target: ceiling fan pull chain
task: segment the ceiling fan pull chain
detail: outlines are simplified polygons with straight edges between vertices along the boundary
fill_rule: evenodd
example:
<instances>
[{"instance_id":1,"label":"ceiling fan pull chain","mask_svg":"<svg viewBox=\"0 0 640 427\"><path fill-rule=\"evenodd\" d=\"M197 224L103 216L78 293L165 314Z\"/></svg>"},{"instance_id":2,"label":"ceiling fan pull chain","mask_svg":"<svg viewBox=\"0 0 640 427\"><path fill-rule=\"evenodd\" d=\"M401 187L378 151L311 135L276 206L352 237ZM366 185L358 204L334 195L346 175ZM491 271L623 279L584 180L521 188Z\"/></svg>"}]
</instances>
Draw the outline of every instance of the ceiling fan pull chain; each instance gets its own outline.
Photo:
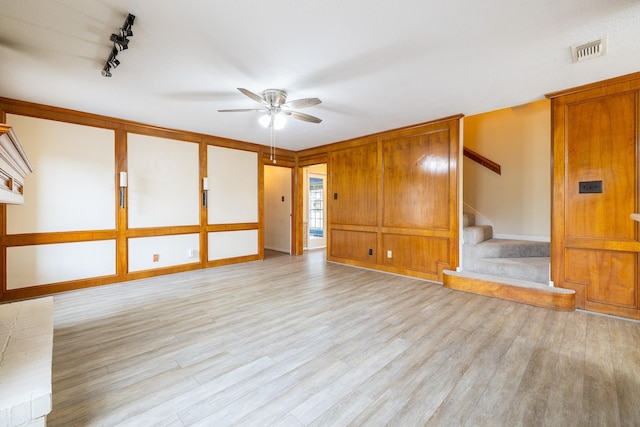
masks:
<instances>
[{"instance_id":1,"label":"ceiling fan pull chain","mask_svg":"<svg viewBox=\"0 0 640 427\"><path fill-rule=\"evenodd\" d=\"M276 163L275 142L275 128L272 123L270 127L271 150L271 154L270 158L273 162L275 165Z\"/></svg>"}]
</instances>

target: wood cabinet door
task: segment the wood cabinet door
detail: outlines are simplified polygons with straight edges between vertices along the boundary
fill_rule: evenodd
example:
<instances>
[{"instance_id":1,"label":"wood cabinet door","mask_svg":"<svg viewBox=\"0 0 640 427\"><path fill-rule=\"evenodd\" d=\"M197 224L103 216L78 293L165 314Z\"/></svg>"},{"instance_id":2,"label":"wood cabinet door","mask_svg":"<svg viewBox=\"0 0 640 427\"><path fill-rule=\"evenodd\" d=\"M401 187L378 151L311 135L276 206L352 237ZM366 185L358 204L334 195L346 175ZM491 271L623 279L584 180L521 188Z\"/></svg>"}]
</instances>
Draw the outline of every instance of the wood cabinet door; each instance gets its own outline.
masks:
<instances>
[{"instance_id":1,"label":"wood cabinet door","mask_svg":"<svg viewBox=\"0 0 640 427\"><path fill-rule=\"evenodd\" d=\"M577 307L600 312L640 319L638 289L638 255L640 251L638 225L629 215L638 211L638 109L640 80L575 92L553 100L554 147L553 152L552 274L555 285L577 290Z\"/></svg>"}]
</instances>

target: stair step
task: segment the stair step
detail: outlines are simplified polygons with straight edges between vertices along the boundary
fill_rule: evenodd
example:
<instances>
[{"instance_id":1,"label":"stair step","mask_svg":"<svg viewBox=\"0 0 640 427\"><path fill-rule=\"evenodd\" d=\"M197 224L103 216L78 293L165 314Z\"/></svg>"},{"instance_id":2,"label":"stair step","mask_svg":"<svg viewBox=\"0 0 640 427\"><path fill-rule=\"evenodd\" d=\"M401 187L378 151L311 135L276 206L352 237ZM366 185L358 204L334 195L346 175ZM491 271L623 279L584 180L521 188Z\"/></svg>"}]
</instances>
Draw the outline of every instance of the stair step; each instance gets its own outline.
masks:
<instances>
[{"instance_id":1,"label":"stair step","mask_svg":"<svg viewBox=\"0 0 640 427\"><path fill-rule=\"evenodd\" d=\"M475 215L472 213L463 213L463 227L475 226Z\"/></svg>"},{"instance_id":2,"label":"stair step","mask_svg":"<svg viewBox=\"0 0 640 427\"><path fill-rule=\"evenodd\" d=\"M529 281L501 277L471 272L456 272L444 269L443 276L443 285L448 288L502 299L547 308L564 311L575 311L575 290L552 287Z\"/></svg>"},{"instance_id":3,"label":"stair step","mask_svg":"<svg viewBox=\"0 0 640 427\"><path fill-rule=\"evenodd\" d=\"M538 257L550 257L550 242L544 242L520 240L491 238L482 242L464 248L465 252L464 257L481 258Z\"/></svg>"},{"instance_id":4,"label":"stair step","mask_svg":"<svg viewBox=\"0 0 640 427\"><path fill-rule=\"evenodd\" d=\"M471 265L465 266L465 271L502 277L529 281L547 285L549 281L549 267L550 259L547 257L530 257L514 258L483 258L474 260Z\"/></svg>"},{"instance_id":5,"label":"stair step","mask_svg":"<svg viewBox=\"0 0 640 427\"><path fill-rule=\"evenodd\" d=\"M465 244L471 245L475 245L483 242L493 237L493 227L486 225L482 226L471 226L463 228L463 240Z\"/></svg>"}]
</instances>

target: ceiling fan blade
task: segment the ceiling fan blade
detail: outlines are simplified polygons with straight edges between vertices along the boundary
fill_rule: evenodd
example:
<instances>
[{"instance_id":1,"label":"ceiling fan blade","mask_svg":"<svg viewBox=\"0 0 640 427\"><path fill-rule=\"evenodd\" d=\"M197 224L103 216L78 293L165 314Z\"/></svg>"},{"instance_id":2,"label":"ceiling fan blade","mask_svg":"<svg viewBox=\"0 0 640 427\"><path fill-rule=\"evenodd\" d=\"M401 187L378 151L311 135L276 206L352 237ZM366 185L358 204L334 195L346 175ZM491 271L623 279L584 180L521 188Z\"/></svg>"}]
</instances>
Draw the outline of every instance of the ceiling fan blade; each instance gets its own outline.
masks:
<instances>
[{"instance_id":1,"label":"ceiling fan blade","mask_svg":"<svg viewBox=\"0 0 640 427\"><path fill-rule=\"evenodd\" d=\"M283 110L282 112L287 115L289 115L294 118L305 121L315 123L319 123L323 120L322 119L303 113L295 111L285 111Z\"/></svg>"},{"instance_id":2,"label":"ceiling fan blade","mask_svg":"<svg viewBox=\"0 0 640 427\"><path fill-rule=\"evenodd\" d=\"M297 109L304 108L320 104L322 101L318 98L302 98L304 99L299 99L290 101L284 104L285 107L288 107L292 109Z\"/></svg>"},{"instance_id":3,"label":"ceiling fan blade","mask_svg":"<svg viewBox=\"0 0 640 427\"><path fill-rule=\"evenodd\" d=\"M239 91L248 97L262 104L267 106L269 105L267 101L260 96L246 89L242 88L237 88Z\"/></svg>"},{"instance_id":4,"label":"ceiling fan blade","mask_svg":"<svg viewBox=\"0 0 640 427\"><path fill-rule=\"evenodd\" d=\"M219 112L253 112L255 111L260 112L264 112L268 110L262 109L223 109L221 110L216 110Z\"/></svg>"}]
</instances>

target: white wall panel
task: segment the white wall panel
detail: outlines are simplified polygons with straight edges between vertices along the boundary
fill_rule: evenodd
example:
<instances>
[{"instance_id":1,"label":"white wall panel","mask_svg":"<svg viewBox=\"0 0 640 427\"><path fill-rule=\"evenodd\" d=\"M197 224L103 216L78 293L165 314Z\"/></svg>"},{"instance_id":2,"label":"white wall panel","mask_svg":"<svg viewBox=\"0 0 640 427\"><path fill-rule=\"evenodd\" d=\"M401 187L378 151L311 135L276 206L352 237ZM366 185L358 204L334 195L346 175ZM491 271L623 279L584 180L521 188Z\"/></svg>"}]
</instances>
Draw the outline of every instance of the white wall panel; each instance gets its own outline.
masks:
<instances>
[{"instance_id":1,"label":"white wall panel","mask_svg":"<svg viewBox=\"0 0 640 427\"><path fill-rule=\"evenodd\" d=\"M245 230L241 231L215 232L208 234L208 248L209 260L216 260L250 255L254 255L258 253L258 230Z\"/></svg>"},{"instance_id":2,"label":"white wall panel","mask_svg":"<svg viewBox=\"0 0 640 427\"><path fill-rule=\"evenodd\" d=\"M104 241L66 243L13 247L7 248L7 289L16 289L46 284L111 275L116 274L115 245L114 239Z\"/></svg>"},{"instance_id":3,"label":"white wall panel","mask_svg":"<svg viewBox=\"0 0 640 427\"><path fill-rule=\"evenodd\" d=\"M7 121L14 129L34 167L34 173L27 175L25 182L25 205L12 205L7 207L7 233L12 234L109 229L115 229L115 131L11 114L7 114Z\"/></svg>"},{"instance_id":4,"label":"white wall panel","mask_svg":"<svg viewBox=\"0 0 640 427\"><path fill-rule=\"evenodd\" d=\"M199 262L199 234L188 234L186 235L159 236L128 239L129 263L129 271L131 272ZM160 255L157 262L153 262L154 254ZM193 258L189 257L189 250L193 250Z\"/></svg>"},{"instance_id":5,"label":"white wall panel","mask_svg":"<svg viewBox=\"0 0 640 427\"><path fill-rule=\"evenodd\" d=\"M253 152L209 146L207 159L209 183L210 188L209 197L208 220L209 224L224 224L235 223L258 222L258 154Z\"/></svg>"},{"instance_id":6,"label":"white wall panel","mask_svg":"<svg viewBox=\"0 0 640 427\"><path fill-rule=\"evenodd\" d=\"M130 228L188 225L198 225L200 196L199 189L199 175L198 144L130 133L128 137L128 223Z\"/></svg>"}]
</instances>

